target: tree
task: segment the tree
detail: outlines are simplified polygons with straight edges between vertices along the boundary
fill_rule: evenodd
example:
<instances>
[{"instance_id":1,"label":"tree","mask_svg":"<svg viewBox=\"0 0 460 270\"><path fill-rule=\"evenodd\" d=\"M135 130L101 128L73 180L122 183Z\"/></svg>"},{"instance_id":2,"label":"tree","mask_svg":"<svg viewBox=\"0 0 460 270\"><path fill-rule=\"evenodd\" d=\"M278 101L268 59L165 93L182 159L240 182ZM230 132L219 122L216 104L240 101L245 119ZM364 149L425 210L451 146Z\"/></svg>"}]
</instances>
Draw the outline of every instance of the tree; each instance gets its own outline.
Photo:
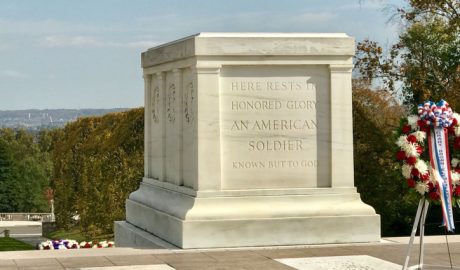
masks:
<instances>
[{"instance_id":1,"label":"tree","mask_svg":"<svg viewBox=\"0 0 460 270\"><path fill-rule=\"evenodd\" d=\"M5 141L0 138L0 212L14 212L15 208L14 197L13 199L11 191L13 190L13 184L11 180L11 170L9 158L8 153L8 149Z\"/></svg>"},{"instance_id":2,"label":"tree","mask_svg":"<svg viewBox=\"0 0 460 270\"><path fill-rule=\"evenodd\" d=\"M42 153L38 147L36 137L31 133L24 130L0 129L0 211L5 212L37 212L48 211L46 200L43 195L43 191L49 184L51 162L47 155Z\"/></svg>"},{"instance_id":3,"label":"tree","mask_svg":"<svg viewBox=\"0 0 460 270\"><path fill-rule=\"evenodd\" d=\"M393 132L399 125L399 118L405 113L403 108L385 91L374 91L359 85L355 83L353 91L354 152L355 176L355 182L363 201L373 206L377 213L381 215L382 229L382 235L403 235L411 229L404 225L404 218L413 206L413 202L405 194L405 182L401 181L397 162L394 157L394 137Z\"/></svg>"},{"instance_id":4,"label":"tree","mask_svg":"<svg viewBox=\"0 0 460 270\"><path fill-rule=\"evenodd\" d=\"M438 101L445 98L455 110L460 111L460 2L456 0L409 0L409 9L397 9L397 17L401 19L404 26L397 42L387 52L376 42L367 39L358 43L355 61L355 74L357 74L353 89L353 109L355 152L355 179L364 201L373 206L381 216L383 235L408 235L412 221L417 198L407 193L407 186L394 159L394 138L391 132L399 126L399 119L415 108L416 104L427 100Z\"/></svg>"},{"instance_id":5,"label":"tree","mask_svg":"<svg viewBox=\"0 0 460 270\"><path fill-rule=\"evenodd\" d=\"M460 3L456 0L411 0L409 9L398 9L398 15L406 26L404 30L399 36L399 40L386 54L378 43L368 40L358 43L356 61L356 69L362 77L369 85L378 81L381 87L402 100L409 107L427 100L437 101L443 98L448 101L454 109L460 110Z\"/></svg>"}]
</instances>

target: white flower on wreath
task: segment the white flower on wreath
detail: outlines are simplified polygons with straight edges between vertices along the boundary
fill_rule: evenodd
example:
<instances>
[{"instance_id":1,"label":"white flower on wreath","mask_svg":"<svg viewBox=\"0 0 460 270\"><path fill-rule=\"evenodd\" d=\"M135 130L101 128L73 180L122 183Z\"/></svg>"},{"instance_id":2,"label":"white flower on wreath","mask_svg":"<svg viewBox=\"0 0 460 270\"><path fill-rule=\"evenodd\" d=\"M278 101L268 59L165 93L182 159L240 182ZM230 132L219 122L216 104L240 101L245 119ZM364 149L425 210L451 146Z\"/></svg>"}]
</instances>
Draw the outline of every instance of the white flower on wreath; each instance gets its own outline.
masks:
<instances>
[{"instance_id":1,"label":"white flower on wreath","mask_svg":"<svg viewBox=\"0 0 460 270\"><path fill-rule=\"evenodd\" d=\"M412 167L411 165L405 164L403 165L402 166L402 175L407 179L409 179L411 175Z\"/></svg>"},{"instance_id":2,"label":"white flower on wreath","mask_svg":"<svg viewBox=\"0 0 460 270\"><path fill-rule=\"evenodd\" d=\"M416 137L417 141L417 142L422 143L425 141L426 137L426 132L422 131L417 131L413 133L412 134Z\"/></svg>"},{"instance_id":3,"label":"white flower on wreath","mask_svg":"<svg viewBox=\"0 0 460 270\"><path fill-rule=\"evenodd\" d=\"M459 159L455 158L454 157L451 161L451 166L455 168L456 167L457 167L460 161Z\"/></svg>"},{"instance_id":4,"label":"white flower on wreath","mask_svg":"<svg viewBox=\"0 0 460 270\"><path fill-rule=\"evenodd\" d=\"M406 156L411 157L419 157L419 153L417 151L417 145L412 143L407 143L403 145L402 144L401 148L406 154Z\"/></svg>"},{"instance_id":5,"label":"white flower on wreath","mask_svg":"<svg viewBox=\"0 0 460 270\"><path fill-rule=\"evenodd\" d=\"M460 178L460 174L454 171L451 171L452 184L455 186L457 186L459 184Z\"/></svg>"},{"instance_id":6,"label":"white flower on wreath","mask_svg":"<svg viewBox=\"0 0 460 270\"><path fill-rule=\"evenodd\" d=\"M434 184L438 183L437 182L437 178L436 180L435 174L438 173L437 171L431 168L430 169L430 177L429 181Z\"/></svg>"},{"instance_id":7,"label":"white flower on wreath","mask_svg":"<svg viewBox=\"0 0 460 270\"><path fill-rule=\"evenodd\" d=\"M417 121L418 123L419 117L418 115L411 115L407 117L408 123L410 125L412 130L416 130L418 126Z\"/></svg>"},{"instance_id":8,"label":"white flower on wreath","mask_svg":"<svg viewBox=\"0 0 460 270\"><path fill-rule=\"evenodd\" d=\"M402 135L397 139L396 143L401 149L404 145L408 144L407 140L407 136L406 135Z\"/></svg>"},{"instance_id":9,"label":"white flower on wreath","mask_svg":"<svg viewBox=\"0 0 460 270\"><path fill-rule=\"evenodd\" d=\"M460 114L459 114L455 112L452 114L452 118L458 119L456 120L459 121L460 121Z\"/></svg>"},{"instance_id":10,"label":"white flower on wreath","mask_svg":"<svg viewBox=\"0 0 460 270\"><path fill-rule=\"evenodd\" d=\"M38 247L39 250L44 250L46 248L52 249L53 250L54 248L53 243L49 240L45 241L44 241L39 244Z\"/></svg>"},{"instance_id":11,"label":"white flower on wreath","mask_svg":"<svg viewBox=\"0 0 460 270\"><path fill-rule=\"evenodd\" d=\"M428 193L429 188L427 184L423 182L418 182L415 187L416 191L422 195L424 195L427 191Z\"/></svg>"},{"instance_id":12,"label":"white flower on wreath","mask_svg":"<svg viewBox=\"0 0 460 270\"><path fill-rule=\"evenodd\" d=\"M427 173L428 171L428 167L426 163L426 162L420 159L419 159L414 166L419 172L419 173L423 175Z\"/></svg>"},{"instance_id":13,"label":"white flower on wreath","mask_svg":"<svg viewBox=\"0 0 460 270\"><path fill-rule=\"evenodd\" d=\"M454 128L455 134L456 137L460 137L460 126L457 126ZM459 119L458 121L460 121Z\"/></svg>"}]
</instances>

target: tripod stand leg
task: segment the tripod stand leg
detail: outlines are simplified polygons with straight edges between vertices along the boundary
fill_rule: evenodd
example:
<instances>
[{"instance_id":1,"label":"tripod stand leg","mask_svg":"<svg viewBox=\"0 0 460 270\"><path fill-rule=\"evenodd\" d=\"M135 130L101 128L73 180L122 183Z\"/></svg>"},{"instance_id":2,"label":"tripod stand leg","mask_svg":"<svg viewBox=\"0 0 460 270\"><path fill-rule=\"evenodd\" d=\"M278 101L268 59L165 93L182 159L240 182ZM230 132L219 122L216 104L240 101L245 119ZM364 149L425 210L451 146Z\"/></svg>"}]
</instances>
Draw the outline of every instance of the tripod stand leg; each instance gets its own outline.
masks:
<instances>
[{"instance_id":1,"label":"tripod stand leg","mask_svg":"<svg viewBox=\"0 0 460 270\"><path fill-rule=\"evenodd\" d=\"M419 229L420 234L419 239L420 237L420 246L419 265L419 269L422 270L423 270L424 258L424 236L425 222L426 220L429 203L427 200L424 200L424 204L422 208L421 218L420 223L420 231Z\"/></svg>"},{"instance_id":2,"label":"tripod stand leg","mask_svg":"<svg viewBox=\"0 0 460 270\"><path fill-rule=\"evenodd\" d=\"M423 206L425 202L425 200L424 199L420 199L414 222L412 229L410 240L408 245L406 257L405 262L403 266L402 270L407 270L410 257L410 255L418 225L420 221L421 214Z\"/></svg>"}]
</instances>

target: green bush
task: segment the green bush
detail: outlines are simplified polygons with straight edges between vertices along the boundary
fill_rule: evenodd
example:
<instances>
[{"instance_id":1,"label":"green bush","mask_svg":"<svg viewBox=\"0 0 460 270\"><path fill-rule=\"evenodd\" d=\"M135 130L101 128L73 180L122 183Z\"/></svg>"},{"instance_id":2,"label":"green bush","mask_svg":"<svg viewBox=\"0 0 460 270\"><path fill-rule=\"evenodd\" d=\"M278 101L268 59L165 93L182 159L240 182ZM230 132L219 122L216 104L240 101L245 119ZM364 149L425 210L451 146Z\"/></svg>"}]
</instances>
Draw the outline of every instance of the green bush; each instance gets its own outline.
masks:
<instances>
[{"instance_id":1,"label":"green bush","mask_svg":"<svg viewBox=\"0 0 460 270\"><path fill-rule=\"evenodd\" d=\"M79 217L79 228L89 236L112 233L114 221L124 219L125 207L124 203L128 195L137 189L143 175L143 134L144 110L140 108L124 112L107 114L101 117L85 117L69 124L58 134L53 150L54 174L52 183L55 189L56 220L59 227L68 229L74 225L72 221Z\"/></svg>"}]
</instances>

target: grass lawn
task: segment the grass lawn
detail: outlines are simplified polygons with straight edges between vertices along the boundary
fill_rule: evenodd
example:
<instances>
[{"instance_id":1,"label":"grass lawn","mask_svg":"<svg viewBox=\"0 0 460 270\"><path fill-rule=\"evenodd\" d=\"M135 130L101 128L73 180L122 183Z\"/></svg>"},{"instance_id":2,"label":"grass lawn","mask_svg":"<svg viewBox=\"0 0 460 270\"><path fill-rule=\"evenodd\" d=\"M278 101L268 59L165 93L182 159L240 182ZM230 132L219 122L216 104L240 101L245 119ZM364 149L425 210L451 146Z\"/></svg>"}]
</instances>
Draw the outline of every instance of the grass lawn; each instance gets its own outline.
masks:
<instances>
[{"instance_id":1,"label":"grass lawn","mask_svg":"<svg viewBox=\"0 0 460 270\"><path fill-rule=\"evenodd\" d=\"M113 234L102 235L98 235L94 237L85 237L83 233L80 230L76 229L72 229L68 231L63 230L59 230L51 233L46 236L47 238L55 240L64 239L70 239L75 240L79 242L86 241L99 241L106 240L108 241L113 240L114 237Z\"/></svg>"},{"instance_id":2,"label":"grass lawn","mask_svg":"<svg viewBox=\"0 0 460 270\"><path fill-rule=\"evenodd\" d=\"M0 237L0 251L8 251L27 250L33 250L36 248L35 247L26 243L20 241L13 238L7 237Z\"/></svg>"}]
</instances>

